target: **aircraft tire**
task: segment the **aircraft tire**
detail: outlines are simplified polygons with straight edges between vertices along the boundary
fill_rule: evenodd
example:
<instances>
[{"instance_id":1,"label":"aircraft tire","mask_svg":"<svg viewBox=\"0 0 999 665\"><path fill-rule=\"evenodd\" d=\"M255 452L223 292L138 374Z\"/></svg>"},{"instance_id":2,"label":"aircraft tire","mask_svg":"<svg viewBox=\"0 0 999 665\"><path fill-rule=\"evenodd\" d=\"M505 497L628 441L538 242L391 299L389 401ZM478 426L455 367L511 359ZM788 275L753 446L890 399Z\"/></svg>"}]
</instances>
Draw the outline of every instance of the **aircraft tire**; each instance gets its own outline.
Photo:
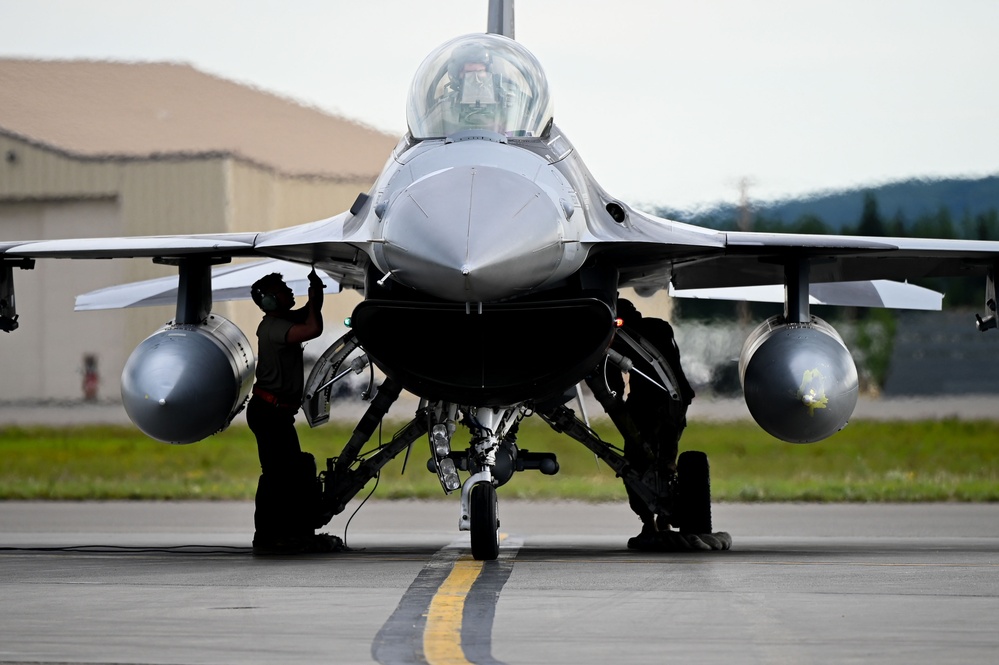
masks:
<instances>
[{"instance_id":1,"label":"aircraft tire","mask_svg":"<svg viewBox=\"0 0 999 665\"><path fill-rule=\"evenodd\" d=\"M704 534L712 534L711 498L709 465L707 455L699 451L685 451L678 457L677 470L679 493L679 514L676 526L681 533Z\"/></svg>"},{"instance_id":2,"label":"aircraft tire","mask_svg":"<svg viewBox=\"0 0 999 665\"><path fill-rule=\"evenodd\" d=\"M495 560L499 555L498 514L498 501L496 491L491 482L479 482L472 486L469 499L471 547L473 558L477 560Z\"/></svg>"}]
</instances>

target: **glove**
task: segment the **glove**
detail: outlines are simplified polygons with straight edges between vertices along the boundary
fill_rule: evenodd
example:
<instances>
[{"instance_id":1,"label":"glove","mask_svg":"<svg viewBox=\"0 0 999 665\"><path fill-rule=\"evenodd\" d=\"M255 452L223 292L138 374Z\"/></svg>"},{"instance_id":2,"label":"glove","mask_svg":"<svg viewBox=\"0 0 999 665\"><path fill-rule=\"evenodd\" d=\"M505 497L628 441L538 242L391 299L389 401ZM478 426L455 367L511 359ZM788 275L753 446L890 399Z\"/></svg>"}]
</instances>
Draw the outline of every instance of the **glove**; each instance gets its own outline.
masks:
<instances>
[{"instance_id":1,"label":"glove","mask_svg":"<svg viewBox=\"0 0 999 665\"><path fill-rule=\"evenodd\" d=\"M312 272L308 275L308 279L310 284L310 288L317 288L322 289L326 286L313 268Z\"/></svg>"}]
</instances>

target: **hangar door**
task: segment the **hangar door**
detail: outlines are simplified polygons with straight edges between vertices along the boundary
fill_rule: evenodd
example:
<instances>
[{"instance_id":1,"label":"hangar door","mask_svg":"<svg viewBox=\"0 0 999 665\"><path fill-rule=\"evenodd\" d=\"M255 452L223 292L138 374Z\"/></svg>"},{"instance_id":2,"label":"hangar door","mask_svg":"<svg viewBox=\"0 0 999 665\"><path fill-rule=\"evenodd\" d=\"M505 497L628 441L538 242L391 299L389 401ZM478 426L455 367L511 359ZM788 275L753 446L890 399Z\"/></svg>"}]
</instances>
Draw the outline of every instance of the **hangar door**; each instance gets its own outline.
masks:
<instances>
[{"instance_id":1,"label":"hangar door","mask_svg":"<svg viewBox=\"0 0 999 665\"><path fill-rule=\"evenodd\" d=\"M82 400L85 357L95 357L97 365L97 398L120 401L120 372L131 350L125 347L125 312L117 310L98 312L73 312L75 296L86 291L128 281L124 261L38 260L34 271L14 270L14 278L20 327L10 334L0 333L0 401L15 402ZM112 199L97 200L0 202L0 240L44 239L121 235L121 217L118 202Z\"/></svg>"}]
</instances>

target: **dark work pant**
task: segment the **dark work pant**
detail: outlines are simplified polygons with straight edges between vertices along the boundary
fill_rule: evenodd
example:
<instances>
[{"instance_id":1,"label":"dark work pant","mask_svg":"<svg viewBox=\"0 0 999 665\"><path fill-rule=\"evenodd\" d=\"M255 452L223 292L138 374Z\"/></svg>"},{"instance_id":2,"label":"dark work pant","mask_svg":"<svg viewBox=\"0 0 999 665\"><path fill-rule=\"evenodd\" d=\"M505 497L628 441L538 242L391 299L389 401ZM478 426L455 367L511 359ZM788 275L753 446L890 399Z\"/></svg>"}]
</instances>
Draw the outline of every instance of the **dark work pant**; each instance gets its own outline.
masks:
<instances>
[{"instance_id":1,"label":"dark work pant","mask_svg":"<svg viewBox=\"0 0 999 665\"><path fill-rule=\"evenodd\" d=\"M290 408L273 406L259 397L252 397L247 407L247 424L256 437L262 473L287 473L288 466L294 464L301 451L299 440L294 423L297 410Z\"/></svg>"},{"instance_id":2,"label":"dark work pant","mask_svg":"<svg viewBox=\"0 0 999 665\"><path fill-rule=\"evenodd\" d=\"M626 402L626 409L640 432L644 445L625 443L624 456L640 475L652 467L662 483L675 471L679 439L686 424L685 413L687 409L683 408L684 415L670 413L670 406L664 399L663 395L646 395L632 393ZM630 506L645 524L651 524L654 516L648 506L626 485Z\"/></svg>"},{"instance_id":3,"label":"dark work pant","mask_svg":"<svg viewBox=\"0 0 999 665\"><path fill-rule=\"evenodd\" d=\"M258 537L281 538L296 538L312 534L316 527L316 516L320 509L321 494L316 475L316 465L313 455L302 452L294 423L295 409L276 407L257 397L252 397L247 408L247 423L257 440L258 453L262 470L255 498L255 526Z\"/></svg>"}]
</instances>

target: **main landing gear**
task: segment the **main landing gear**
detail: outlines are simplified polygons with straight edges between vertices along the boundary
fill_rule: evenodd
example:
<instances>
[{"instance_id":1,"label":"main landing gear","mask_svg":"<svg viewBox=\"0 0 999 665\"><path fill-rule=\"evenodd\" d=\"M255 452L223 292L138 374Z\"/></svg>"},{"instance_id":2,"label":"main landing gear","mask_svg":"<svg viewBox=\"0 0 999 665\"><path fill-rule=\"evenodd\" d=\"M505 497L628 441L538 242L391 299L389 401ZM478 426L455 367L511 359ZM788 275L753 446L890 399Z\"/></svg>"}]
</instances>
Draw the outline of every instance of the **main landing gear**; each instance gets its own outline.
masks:
<instances>
[{"instance_id":1,"label":"main landing gear","mask_svg":"<svg viewBox=\"0 0 999 665\"><path fill-rule=\"evenodd\" d=\"M446 495L461 490L459 530L469 531L472 554L476 560L493 560L499 556L500 539L497 489L507 483L517 471L534 470L553 476L560 468L554 453L536 453L517 447L517 432L520 421L534 413L528 404L499 407L473 407L444 402L422 401L412 420L370 455L360 453L400 394L401 386L389 377L376 390L368 408L338 457L327 460L326 470L322 474L324 511L328 519L344 511L347 502L359 493L390 460L407 450L424 435L428 436L431 455L426 467L436 474ZM675 482L636 472L618 450L602 440L564 404L537 413L556 431L565 433L591 450L623 479L662 520L684 533L711 534L710 483L707 458L703 453L684 452L678 460L678 477ZM369 366L361 350L350 332L322 356L306 386L306 415L313 426L328 420L332 385L338 378L363 371ZM451 444L460 425L472 434L466 448L454 451ZM469 474L463 483L458 472Z\"/></svg>"},{"instance_id":2,"label":"main landing gear","mask_svg":"<svg viewBox=\"0 0 999 665\"><path fill-rule=\"evenodd\" d=\"M329 516L341 513L350 500L394 457L411 446L419 438L429 432L432 456L426 466L437 474L446 494L461 489L461 513L459 519L459 530L470 532L473 557L478 560L495 560L499 553L499 525L497 487L506 483L515 472L532 469L551 475L558 472L558 463L553 453L535 453L517 448L516 427L527 411L522 407L495 409L460 408L451 404L422 405L414 419L373 455L361 461L359 453L390 405L399 394L398 385L388 379L379 388L375 398L339 457L327 460L327 469L321 476L324 488L324 505ZM465 452L452 451L450 445L459 418L474 433L470 446ZM468 471L471 475L462 485L457 470Z\"/></svg>"},{"instance_id":3,"label":"main landing gear","mask_svg":"<svg viewBox=\"0 0 999 665\"><path fill-rule=\"evenodd\" d=\"M673 523L681 533L698 534L711 534L712 530L710 475L707 454L697 451L684 451L679 456L677 462L678 495L674 503L674 516Z\"/></svg>"},{"instance_id":4,"label":"main landing gear","mask_svg":"<svg viewBox=\"0 0 999 665\"><path fill-rule=\"evenodd\" d=\"M548 475L557 474L559 467L555 455L519 449L516 442L519 421L532 413L523 405L501 408L462 407L446 403L423 404L414 419L372 455L361 459L358 453L399 393L398 386L389 379L379 386L378 393L339 457L328 460L326 471L321 475L324 487L324 504L328 515L340 514L350 500L394 457L403 452L424 435L429 434L431 456L426 466L438 476L445 494L461 490L459 530L469 532L472 555L477 560L495 560L500 552L500 524L497 489L511 479L515 472L534 469ZM539 415L555 430L567 434L591 450L635 490L657 515L679 530L679 534L711 534L710 480L707 458L704 453L689 451L679 455L677 482L668 482L638 474L615 448L604 442L567 407L560 406ZM459 452L450 448L458 424L468 427L472 435L468 448ZM698 544L686 549L728 549L721 546L702 547ZM470 474L463 484L459 477L459 470ZM664 541L663 547L675 548Z\"/></svg>"},{"instance_id":5,"label":"main landing gear","mask_svg":"<svg viewBox=\"0 0 999 665\"><path fill-rule=\"evenodd\" d=\"M518 423L531 412L525 405L492 408L461 406L451 403L422 401L412 421L370 456L362 456L361 451L402 391L401 384L388 377L375 391L367 390L375 396L339 456L327 460L327 468L322 474L324 511L329 518L344 511L348 501L358 494L390 460L409 448L423 435L429 435L431 455L427 467L438 476L445 494L461 490L461 511L458 529L470 532L473 556L480 560L496 559L499 552L499 520L496 488L508 482L515 472L532 469L551 475L558 472L558 461L553 453L534 453L517 448L516 437ZM358 374L371 367L352 330L347 332L319 358L306 384L304 409L307 420L313 427L328 422L335 383L353 373ZM453 451L450 444L459 424L470 430L471 438L467 451ZM463 484L460 479L459 470L471 475Z\"/></svg>"}]
</instances>

